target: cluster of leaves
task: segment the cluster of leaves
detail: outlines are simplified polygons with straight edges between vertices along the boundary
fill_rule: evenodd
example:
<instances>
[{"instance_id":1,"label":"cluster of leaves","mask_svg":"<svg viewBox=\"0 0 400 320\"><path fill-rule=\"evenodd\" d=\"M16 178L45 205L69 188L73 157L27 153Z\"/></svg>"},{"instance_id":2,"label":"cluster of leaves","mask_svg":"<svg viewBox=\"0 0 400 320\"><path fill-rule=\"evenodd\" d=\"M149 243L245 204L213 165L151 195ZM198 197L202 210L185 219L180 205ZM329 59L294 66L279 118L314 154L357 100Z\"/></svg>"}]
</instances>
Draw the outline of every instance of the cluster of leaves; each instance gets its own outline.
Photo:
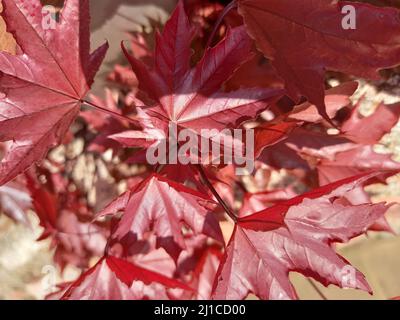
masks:
<instances>
[{"instance_id":1,"label":"cluster of leaves","mask_svg":"<svg viewBox=\"0 0 400 320\"><path fill-rule=\"evenodd\" d=\"M117 65L109 78L119 96L108 90L105 102L94 96L86 97L107 50L107 43L90 54L89 41L89 6L87 0L65 0L56 29L42 30L40 1L3 0L3 17L17 44L17 54L0 53L0 138L3 156L0 166L0 197L2 209L17 221L26 223L25 209L33 207L45 231L39 240L50 238L55 249L54 259L61 269L73 265L85 270L75 282L63 284L50 298L79 299L245 299L250 292L263 299L293 299L298 296L289 280L289 272L299 272L322 283L372 291L362 273L356 270L354 281L347 283L341 270L351 265L335 252L335 242L345 242L369 230L390 231L384 215L389 206L383 203L372 204L364 188L368 184L382 182L399 171L400 167L390 156L376 153L373 148L399 120L400 105L379 105L373 115L365 117L360 114L361 101L354 104L350 98L359 86L353 77L377 79L379 70L400 65L400 10L351 1L357 12L357 30L341 29L343 1L317 0L238 0L227 5L196 0L180 1L162 31L150 42L142 34L130 34L131 51L121 44L130 67ZM201 129L235 129L252 127L255 132L256 170L244 177L235 175L234 166L188 165L174 164L151 166L143 163L146 148L168 138L168 126L171 122L201 138ZM88 200L88 196L70 172L71 159L60 164L47 155L50 149L61 144L68 144L78 138L84 138L84 152L103 161L105 152L112 151L112 160L106 162L115 184L123 182L125 191L100 210ZM341 74L341 84L331 89L325 73L330 70ZM277 185L272 178L274 173L285 170L288 180ZM233 230L226 244L221 227L231 220Z\"/></svg>"}]
</instances>

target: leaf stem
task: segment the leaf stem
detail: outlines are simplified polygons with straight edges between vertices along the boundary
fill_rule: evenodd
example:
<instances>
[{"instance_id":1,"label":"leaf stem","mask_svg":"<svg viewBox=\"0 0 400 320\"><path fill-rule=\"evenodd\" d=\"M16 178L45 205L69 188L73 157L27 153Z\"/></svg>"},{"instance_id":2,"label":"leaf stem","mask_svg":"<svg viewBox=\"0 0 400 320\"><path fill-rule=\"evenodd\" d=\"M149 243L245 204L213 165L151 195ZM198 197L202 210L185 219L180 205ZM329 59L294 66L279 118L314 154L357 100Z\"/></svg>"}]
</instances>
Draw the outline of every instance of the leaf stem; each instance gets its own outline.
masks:
<instances>
[{"instance_id":1,"label":"leaf stem","mask_svg":"<svg viewBox=\"0 0 400 320\"><path fill-rule=\"evenodd\" d=\"M123 121L127 121L129 122L137 125L138 124L137 120L134 119L120 114L113 111L99 106L87 100L80 100L80 102L89 106L101 112L109 115L119 120Z\"/></svg>"},{"instance_id":2,"label":"leaf stem","mask_svg":"<svg viewBox=\"0 0 400 320\"><path fill-rule=\"evenodd\" d=\"M218 193L215 189L211 182L209 180L201 164L196 165L196 166L200 175L202 179L206 185L210 190L217 200L218 202L223 208L227 214L234 222L236 224L238 220L237 216L236 216L225 202Z\"/></svg>"},{"instance_id":3,"label":"leaf stem","mask_svg":"<svg viewBox=\"0 0 400 320\"><path fill-rule=\"evenodd\" d=\"M223 20L228 13L233 9L237 7L237 3L236 0L233 0L230 4L226 6L220 15L217 21L209 38L207 43L206 48L207 48L211 47L212 43L213 40Z\"/></svg>"},{"instance_id":4,"label":"leaf stem","mask_svg":"<svg viewBox=\"0 0 400 320\"><path fill-rule=\"evenodd\" d=\"M322 299L323 300L328 300L327 298L314 282L312 279L308 278L307 279L309 283L310 283L313 288L318 294Z\"/></svg>"}]
</instances>

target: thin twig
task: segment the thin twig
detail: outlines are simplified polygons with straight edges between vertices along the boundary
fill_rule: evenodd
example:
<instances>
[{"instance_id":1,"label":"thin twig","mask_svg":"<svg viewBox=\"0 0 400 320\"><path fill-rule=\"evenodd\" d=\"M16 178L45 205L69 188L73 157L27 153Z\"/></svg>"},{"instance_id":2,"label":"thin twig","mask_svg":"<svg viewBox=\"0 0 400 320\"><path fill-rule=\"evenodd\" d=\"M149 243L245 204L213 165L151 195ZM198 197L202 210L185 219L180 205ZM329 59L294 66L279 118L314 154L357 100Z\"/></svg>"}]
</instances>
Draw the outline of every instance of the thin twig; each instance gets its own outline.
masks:
<instances>
[{"instance_id":1,"label":"thin twig","mask_svg":"<svg viewBox=\"0 0 400 320\"><path fill-rule=\"evenodd\" d=\"M314 289L322 299L323 300L328 300L326 296L324 294L318 287L314 282L312 279L308 278L307 279L308 281Z\"/></svg>"},{"instance_id":2,"label":"thin twig","mask_svg":"<svg viewBox=\"0 0 400 320\"><path fill-rule=\"evenodd\" d=\"M212 184L209 180L201 164L196 165L196 166L200 175L202 179L206 185L210 190L217 200L219 204L220 204L231 219L236 223L238 219L237 218L237 217L232 211L229 207L224 201L215 189Z\"/></svg>"},{"instance_id":3,"label":"thin twig","mask_svg":"<svg viewBox=\"0 0 400 320\"><path fill-rule=\"evenodd\" d=\"M105 113L115 118L123 121L127 121L129 122L137 125L138 123L136 119L125 116L108 109L101 107L87 100L81 100L81 103L85 104L103 113Z\"/></svg>"},{"instance_id":4,"label":"thin twig","mask_svg":"<svg viewBox=\"0 0 400 320\"><path fill-rule=\"evenodd\" d=\"M211 47L212 43L213 40L223 20L228 13L233 9L237 7L237 5L236 0L233 0L230 4L226 6L220 15L217 21L209 38L207 43L206 48L207 48Z\"/></svg>"}]
</instances>

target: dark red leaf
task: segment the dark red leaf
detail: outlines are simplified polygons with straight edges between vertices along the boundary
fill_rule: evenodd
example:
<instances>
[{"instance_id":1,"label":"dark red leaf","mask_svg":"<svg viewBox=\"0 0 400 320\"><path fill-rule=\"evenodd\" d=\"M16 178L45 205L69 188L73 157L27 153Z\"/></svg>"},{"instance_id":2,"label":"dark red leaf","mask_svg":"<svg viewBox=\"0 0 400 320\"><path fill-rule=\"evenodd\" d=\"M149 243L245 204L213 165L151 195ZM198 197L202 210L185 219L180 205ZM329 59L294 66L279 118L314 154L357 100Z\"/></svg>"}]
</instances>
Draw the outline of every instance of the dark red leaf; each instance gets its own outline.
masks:
<instances>
[{"instance_id":1,"label":"dark red leaf","mask_svg":"<svg viewBox=\"0 0 400 320\"><path fill-rule=\"evenodd\" d=\"M392 8L379 8L366 4L354 2L323 0L305 0L301 1L283 0L239 0L239 13L243 16L245 24L249 33L256 41L258 47L266 57L272 59L272 64L285 81L286 87L291 97L297 101L302 96L306 96L310 102L316 105L321 115L328 119L324 98L324 75L326 69L330 70L339 71L361 77L375 79L379 78L377 70L395 66L400 64L400 42L399 33L400 27L399 10ZM342 20L346 17L342 12L342 8L347 5L351 5L356 11L356 29L343 29Z\"/></svg>"}]
</instances>

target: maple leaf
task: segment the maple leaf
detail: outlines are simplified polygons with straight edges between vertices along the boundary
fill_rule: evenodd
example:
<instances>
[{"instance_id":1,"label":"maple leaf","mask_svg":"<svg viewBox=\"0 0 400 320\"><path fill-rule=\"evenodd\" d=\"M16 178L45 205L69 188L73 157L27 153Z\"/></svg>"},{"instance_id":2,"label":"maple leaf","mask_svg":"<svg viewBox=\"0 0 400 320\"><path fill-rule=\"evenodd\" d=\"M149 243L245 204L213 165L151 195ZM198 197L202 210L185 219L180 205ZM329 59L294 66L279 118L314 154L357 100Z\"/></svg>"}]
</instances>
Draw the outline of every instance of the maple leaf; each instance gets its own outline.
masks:
<instances>
[{"instance_id":1,"label":"maple leaf","mask_svg":"<svg viewBox=\"0 0 400 320\"><path fill-rule=\"evenodd\" d=\"M345 121L341 127L341 130L346 137L357 143L361 144L370 145L379 143L385 134L389 133L398 122L400 117L400 103L386 105L382 103L379 104L373 114L367 117L362 116L361 109L363 99L361 99L354 108L349 118Z\"/></svg>"},{"instance_id":2,"label":"maple leaf","mask_svg":"<svg viewBox=\"0 0 400 320\"><path fill-rule=\"evenodd\" d=\"M255 214L239 219L226 250L226 255L218 271L218 278L215 284L214 299L243 299L251 292L263 299L295 299L297 295L289 280L289 272L299 272L306 276L311 277L325 285L331 284L371 291L363 275L349 264L345 259L335 253L331 246L333 242L344 242L363 233L378 219L383 216L388 207L384 204L371 204L349 205L347 201L340 201L346 194L377 174L366 174L346 179L311 191L302 195L280 203ZM354 271L354 279L346 283L343 271L350 268Z\"/></svg>"},{"instance_id":3,"label":"maple leaf","mask_svg":"<svg viewBox=\"0 0 400 320\"><path fill-rule=\"evenodd\" d=\"M299 169L300 168L308 171L315 167L321 158L333 158L336 152L349 150L355 147L354 143L345 137L336 135L329 135L325 133L300 127L293 130L288 138L279 143L264 149L259 158L259 160L264 162L276 168L295 169ZM280 126L283 127L285 123L281 123Z\"/></svg>"},{"instance_id":4,"label":"maple leaf","mask_svg":"<svg viewBox=\"0 0 400 320\"><path fill-rule=\"evenodd\" d=\"M138 85L138 80L131 67L126 66L122 66L117 64L112 72L108 75L107 80L115 83L119 86L126 89L131 90L134 88L136 89ZM144 62L151 62L152 53L148 45L144 36L140 33L132 33L134 34L129 34L130 38L131 50L136 58Z\"/></svg>"},{"instance_id":5,"label":"maple leaf","mask_svg":"<svg viewBox=\"0 0 400 320\"><path fill-rule=\"evenodd\" d=\"M197 264L195 268L191 282L191 286L197 288L196 293L195 300L210 300L212 293L212 287L220 261L222 255L219 249L212 247L208 247L203 253L197 261Z\"/></svg>"},{"instance_id":6,"label":"maple leaf","mask_svg":"<svg viewBox=\"0 0 400 320\"><path fill-rule=\"evenodd\" d=\"M57 231L53 231L51 248L55 248L53 259L62 270L64 270L66 266L71 265L81 268L86 268L90 263L90 258L93 256L101 256L107 243L107 237L110 234L97 225L93 225L87 222L81 222L74 212L67 210L61 210L57 218Z\"/></svg>"},{"instance_id":7,"label":"maple leaf","mask_svg":"<svg viewBox=\"0 0 400 320\"><path fill-rule=\"evenodd\" d=\"M54 248L54 261L59 265L62 271L69 264L82 268L87 267L91 256L101 256L107 243L106 238L109 234L108 230L103 229L100 225L90 223L82 220L78 214L81 209L89 210L80 203L77 194L65 191L70 186L61 177L56 174L52 175L42 170L42 174L46 175L46 184L41 184L33 174L27 173L25 175L29 192L32 199L33 208L39 219L40 226L44 228L43 232L38 241L51 238L51 247ZM64 191L56 190L57 189L53 184L57 179L60 183Z\"/></svg>"},{"instance_id":8,"label":"maple leaf","mask_svg":"<svg viewBox=\"0 0 400 320\"><path fill-rule=\"evenodd\" d=\"M206 196L185 186L167 179L158 175L154 174L128 191L115 200L96 216L100 217L108 215L113 215L121 211L125 212L124 213L113 235L120 240L130 232L142 239L145 232L153 230L159 239L159 245L166 249L174 258L178 257L181 248L185 248L185 243L182 231L182 226L185 225L191 229L197 234L204 234L222 242L222 234L217 221L212 212L216 205Z\"/></svg>"},{"instance_id":9,"label":"maple leaf","mask_svg":"<svg viewBox=\"0 0 400 320\"><path fill-rule=\"evenodd\" d=\"M0 120L0 141L12 141L12 145L0 164L0 185L5 183L27 169L30 165L43 159L46 155L49 149L60 142L78 113L81 101L89 89L108 48L106 43L93 53L89 54L89 7L88 0L67 0L60 14L60 22L56 24L55 29L44 29L42 23L42 7L39 0L26 1L20 0L3 0L4 10L3 17L7 25L7 30L14 35L18 45L17 55L12 55L5 52L0 52L0 90L2 94L0 102L1 107Z\"/></svg>"},{"instance_id":10,"label":"maple leaf","mask_svg":"<svg viewBox=\"0 0 400 320\"><path fill-rule=\"evenodd\" d=\"M208 300L211 298L212 288L217 270L222 256L221 248L214 245L204 245L199 248L195 248L191 254L181 257L176 272L182 279L187 279L186 281L194 291L182 290L171 290L170 294L177 298L186 300L190 299L201 300Z\"/></svg>"},{"instance_id":11,"label":"maple leaf","mask_svg":"<svg viewBox=\"0 0 400 320\"><path fill-rule=\"evenodd\" d=\"M400 170L400 163L392 160L392 154L380 154L375 152L372 146L359 146L350 150L337 153L333 159L324 159L319 163L317 167L320 184L322 185L367 171L376 170L393 170L394 174Z\"/></svg>"},{"instance_id":12,"label":"maple leaf","mask_svg":"<svg viewBox=\"0 0 400 320\"><path fill-rule=\"evenodd\" d=\"M139 132L130 131L112 137L126 146L138 146L143 147L143 137L147 140L148 144L167 139L168 121L176 124L179 130L186 129L201 137L201 129L216 129L235 128L245 121L255 117L272 103L283 95L284 91L280 89L248 88L229 92L221 91L222 84L228 80L239 66L252 57L252 42L242 26L229 31L225 39L213 48L207 49L202 59L194 68L190 68L191 51L190 47L194 32L184 10L183 2L180 1L170 20L166 24L162 34L157 35L154 59L154 68L150 70L143 62L129 55L124 46L122 47L133 69L139 80L140 88L156 101L156 105L143 109L141 115L145 136Z\"/></svg>"},{"instance_id":13,"label":"maple leaf","mask_svg":"<svg viewBox=\"0 0 400 320\"><path fill-rule=\"evenodd\" d=\"M258 47L266 57L272 59L272 64L285 81L286 87L290 96L297 101L302 96L307 97L309 101L317 106L320 113L325 119L329 119L325 109L324 96L324 74L326 69L330 70L339 71L361 77L375 79L379 78L377 70L391 67L400 64L400 48L399 33L394 30L400 30L399 10L392 8L380 8L367 4L346 1L314 0L295 1L287 0L238 0L239 13L243 16L245 24L249 33L256 41ZM356 10L356 29L346 29L342 27L342 21L345 16L342 12L342 8L349 4Z\"/></svg>"},{"instance_id":14,"label":"maple leaf","mask_svg":"<svg viewBox=\"0 0 400 320\"><path fill-rule=\"evenodd\" d=\"M156 249L156 238L152 235L143 241L137 241L132 237L124 238L122 243L125 251L129 250L130 261L139 266L151 271L158 272L162 270L164 276L177 278L182 280L193 289L189 291L181 288L162 290L160 287L157 291L157 298L162 300L165 296L170 299L191 299L195 298L202 299L206 299L210 297L213 281L219 264L219 260L222 256L221 247L215 244L210 243L207 237L202 235L185 234L186 249L181 252L177 261L174 261L163 248Z\"/></svg>"},{"instance_id":15,"label":"maple leaf","mask_svg":"<svg viewBox=\"0 0 400 320\"><path fill-rule=\"evenodd\" d=\"M42 234L39 238L39 240L45 239L49 237L57 231L57 218L59 214L59 205L57 197L54 193L49 190L38 183L37 179L32 175L26 172L25 176L27 181L27 188L29 192L32 199L32 204L36 214L39 219L40 226L44 229Z\"/></svg>"},{"instance_id":16,"label":"maple leaf","mask_svg":"<svg viewBox=\"0 0 400 320\"><path fill-rule=\"evenodd\" d=\"M364 171L379 170L400 170L400 163L392 160L392 154L382 154L375 152L374 145L379 143L385 134L389 133L399 120L400 114L400 103L390 105L380 104L372 115L365 117L361 116L360 110L362 101L360 101L353 110L349 118L345 120L341 128L344 137L352 140L353 144L343 150L339 150L333 155L321 159L317 166L319 179L321 185L358 174Z\"/></svg>"},{"instance_id":17,"label":"maple leaf","mask_svg":"<svg viewBox=\"0 0 400 320\"><path fill-rule=\"evenodd\" d=\"M333 158L335 152L347 150L355 147L352 139L354 131L339 135L330 135L326 134L318 127L300 127L302 121L308 123L319 124L324 119L318 112L317 107L309 102L306 102L295 106L291 112L285 112L271 123L268 122L255 129L256 140L255 141L255 156L260 160L276 168L282 168L291 169L302 168L308 170L316 164L314 163L307 163L309 159L319 158ZM351 97L359 85L355 82L347 82L325 91L325 102L328 114L332 119L344 108L351 105ZM277 138L275 143L264 145L264 141L273 141L275 135ZM258 139L256 135L260 135Z\"/></svg>"},{"instance_id":18,"label":"maple leaf","mask_svg":"<svg viewBox=\"0 0 400 320\"><path fill-rule=\"evenodd\" d=\"M325 91L325 100L326 111L328 115L331 119L335 117L340 110L349 105L351 105L351 101L350 97L354 94L358 87L358 83L354 81L355 82L348 82L344 83L332 88ZM289 119L294 119L300 121L304 121L312 123L316 123L320 122L324 119L318 112L318 108L314 105L306 101L305 103L295 106L294 110L288 115Z\"/></svg>"},{"instance_id":19,"label":"maple leaf","mask_svg":"<svg viewBox=\"0 0 400 320\"><path fill-rule=\"evenodd\" d=\"M192 289L176 280L166 277L160 274L140 267L121 259L111 256L105 256L94 266L81 275L65 292L61 298L63 300L135 300L149 298L146 295L146 290L143 286L135 287L136 282L140 282L148 286L154 283L158 283L170 288L181 288L187 290Z\"/></svg>"},{"instance_id":20,"label":"maple leaf","mask_svg":"<svg viewBox=\"0 0 400 320\"><path fill-rule=\"evenodd\" d=\"M380 104L372 115L365 117L362 116L360 111L362 99L352 111L348 119L343 122L341 129L343 138L352 140L350 144L346 143L345 145L337 139L337 148L330 148L326 154L321 158L317 166L320 184L327 184L334 181L359 174L364 171L379 170L400 170L400 163L392 160L392 154L381 154L374 151L374 145L379 143L385 134L389 133L399 120L400 112L400 103L390 105ZM315 153L315 150L308 150L307 154Z\"/></svg>"},{"instance_id":21,"label":"maple leaf","mask_svg":"<svg viewBox=\"0 0 400 320\"><path fill-rule=\"evenodd\" d=\"M379 170L400 170L400 164L392 159L392 154L380 154L374 151L374 145L379 143L385 134L389 133L398 121L400 114L400 103L390 105L380 104L372 115L365 117L361 116L360 110L362 100L353 109L349 117L342 122L340 134L333 135L328 134L316 126L314 130L303 128L295 128L287 139L264 150L259 159L274 167L292 169L301 168L308 171L314 169L318 171L320 186L325 184L359 174L364 171ZM294 109L294 114L290 113L289 118L307 121L318 119L312 105L307 104ZM341 102L342 98L337 97L331 102L336 101L332 106L332 110L338 110L337 106L344 106ZM331 90L332 99L335 95ZM284 126L285 122L279 125Z\"/></svg>"},{"instance_id":22,"label":"maple leaf","mask_svg":"<svg viewBox=\"0 0 400 320\"><path fill-rule=\"evenodd\" d=\"M271 123L267 122L259 126L254 129L254 154L257 159L261 155L263 150L280 142L285 140L292 132L295 129L300 126L300 123L296 122L287 121L283 122L276 121L276 123Z\"/></svg>"}]
</instances>

